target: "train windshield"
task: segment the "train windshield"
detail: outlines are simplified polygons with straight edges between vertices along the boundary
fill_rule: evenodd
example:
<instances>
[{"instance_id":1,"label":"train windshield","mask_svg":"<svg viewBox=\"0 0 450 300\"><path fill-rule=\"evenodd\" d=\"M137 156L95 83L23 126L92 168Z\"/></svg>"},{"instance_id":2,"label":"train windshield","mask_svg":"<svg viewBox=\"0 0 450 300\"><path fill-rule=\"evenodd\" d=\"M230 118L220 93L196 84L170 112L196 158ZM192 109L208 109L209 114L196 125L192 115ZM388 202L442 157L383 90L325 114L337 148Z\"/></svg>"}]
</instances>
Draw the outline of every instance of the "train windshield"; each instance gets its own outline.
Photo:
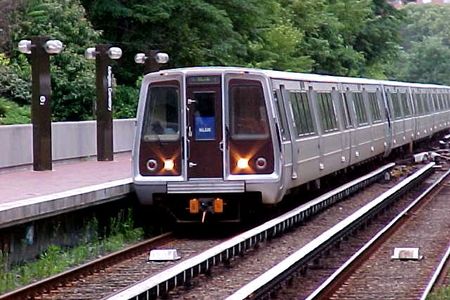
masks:
<instances>
[{"instance_id":1,"label":"train windshield","mask_svg":"<svg viewBox=\"0 0 450 300\"><path fill-rule=\"evenodd\" d=\"M231 124L231 135L233 139L265 139L269 136L267 116L263 93L262 87L259 82L242 80L237 82L231 82L230 87Z\"/></svg>"},{"instance_id":2,"label":"train windshield","mask_svg":"<svg viewBox=\"0 0 450 300\"><path fill-rule=\"evenodd\" d=\"M152 85L149 89L145 109L144 121L142 135L142 139L145 141L174 141L179 139L180 132L179 131L179 114L180 98L179 87L174 85Z\"/></svg>"}]
</instances>

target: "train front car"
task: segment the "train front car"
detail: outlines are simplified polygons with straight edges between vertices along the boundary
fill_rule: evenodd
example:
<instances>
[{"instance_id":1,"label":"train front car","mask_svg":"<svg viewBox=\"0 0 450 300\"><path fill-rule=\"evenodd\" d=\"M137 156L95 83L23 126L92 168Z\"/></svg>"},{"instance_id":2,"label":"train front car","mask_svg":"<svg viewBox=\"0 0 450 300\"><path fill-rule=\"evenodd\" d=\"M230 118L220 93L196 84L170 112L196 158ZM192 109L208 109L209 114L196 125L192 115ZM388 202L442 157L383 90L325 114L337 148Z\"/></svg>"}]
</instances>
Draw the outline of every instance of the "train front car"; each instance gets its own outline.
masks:
<instances>
[{"instance_id":1,"label":"train front car","mask_svg":"<svg viewBox=\"0 0 450 300\"><path fill-rule=\"evenodd\" d=\"M263 203L273 203L280 200L283 192L280 188L280 146L274 122L269 81L262 73L232 68L192 68L186 69L165 70L145 76L141 88L133 166L135 190L141 203L158 205L168 209L178 223L187 222L239 222L245 211Z\"/></svg>"}]
</instances>

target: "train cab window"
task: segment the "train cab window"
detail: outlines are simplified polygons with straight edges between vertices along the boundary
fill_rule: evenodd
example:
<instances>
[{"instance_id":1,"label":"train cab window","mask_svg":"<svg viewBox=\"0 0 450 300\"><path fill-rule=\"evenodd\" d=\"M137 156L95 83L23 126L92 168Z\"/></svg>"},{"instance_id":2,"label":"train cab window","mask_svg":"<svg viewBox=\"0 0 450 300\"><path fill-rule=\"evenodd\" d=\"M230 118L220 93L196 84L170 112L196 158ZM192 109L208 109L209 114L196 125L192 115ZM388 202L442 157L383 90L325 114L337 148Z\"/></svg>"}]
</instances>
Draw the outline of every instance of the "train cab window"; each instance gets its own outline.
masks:
<instances>
[{"instance_id":1,"label":"train cab window","mask_svg":"<svg viewBox=\"0 0 450 300\"><path fill-rule=\"evenodd\" d=\"M309 99L307 92L304 91L300 92L289 92L289 95L292 106L296 128L298 136L310 135L315 133L315 130L310 106Z\"/></svg>"},{"instance_id":2,"label":"train cab window","mask_svg":"<svg viewBox=\"0 0 450 300\"><path fill-rule=\"evenodd\" d=\"M381 114L379 104L377 98L377 94L374 92L368 92L368 97L370 110L372 115L372 119L374 123L379 122L383 119L381 119Z\"/></svg>"},{"instance_id":3,"label":"train cab window","mask_svg":"<svg viewBox=\"0 0 450 300\"><path fill-rule=\"evenodd\" d=\"M353 127L353 123L351 118L349 106L349 100L346 93L344 92L345 93L340 93L341 97L340 96L341 102L341 109L344 121L344 126L346 129L351 128Z\"/></svg>"},{"instance_id":4,"label":"train cab window","mask_svg":"<svg viewBox=\"0 0 450 300\"><path fill-rule=\"evenodd\" d=\"M213 92L194 92L194 98L196 101L195 107L194 122L195 141L206 140L215 140L216 136L215 127L216 117L215 110L216 94Z\"/></svg>"},{"instance_id":5,"label":"train cab window","mask_svg":"<svg viewBox=\"0 0 450 300\"><path fill-rule=\"evenodd\" d=\"M231 110L230 120L231 124L231 137L234 139L265 139L269 136L268 121L263 91L261 83L247 80L245 81L238 81L238 83L230 84L229 95L229 99Z\"/></svg>"},{"instance_id":6,"label":"train cab window","mask_svg":"<svg viewBox=\"0 0 450 300\"><path fill-rule=\"evenodd\" d=\"M177 86L161 85L162 86L154 85L149 88L144 115L145 114L143 127L142 138L145 141L174 141L179 139L179 108L180 98L179 89Z\"/></svg>"},{"instance_id":7,"label":"train cab window","mask_svg":"<svg viewBox=\"0 0 450 300\"><path fill-rule=\"evenodd\" d=\"M401 109L400 102L398 95L396 92L391 92L389 93L393 109L395 119L399 119L402 118L402 113Z\"/></svg>"},{"instance_id":8,"label":"train cab window","mask_svg":"<svg viewBox=\"0 0 450 300\"><path fill-rule=\"evenodd\" d=\"M367 125L368 123L368 119L364 104L363 97L361 92L354 92L352 93L353 97L353 100L355 108L356 113L357 123L359 125Z\"/></svg>"},{"instance_id":9,"label":"train cab window","mask_svg":"<svg viewBox=\"0 0 450 300\"><path fill-rule=\"evenodd\" d=\"M407 117L411 116L411 112L408 101L408 96L406 92L401 92L400 95L400 101L401 107L403 111L403 115Z\"/></svg>"},{"instance_id":10,"label":"train cab window","mask_svg":"<svg viewBox=\"0 0 450 300\"><path fill-rule=\"evenodd\" d=\"M317 92L317 98L319 106L321 121L322 128L324 132L329 132L333 131L338 130L336 115L335 110L332 99L331 92Z\"/></svg>"}]
</instances>

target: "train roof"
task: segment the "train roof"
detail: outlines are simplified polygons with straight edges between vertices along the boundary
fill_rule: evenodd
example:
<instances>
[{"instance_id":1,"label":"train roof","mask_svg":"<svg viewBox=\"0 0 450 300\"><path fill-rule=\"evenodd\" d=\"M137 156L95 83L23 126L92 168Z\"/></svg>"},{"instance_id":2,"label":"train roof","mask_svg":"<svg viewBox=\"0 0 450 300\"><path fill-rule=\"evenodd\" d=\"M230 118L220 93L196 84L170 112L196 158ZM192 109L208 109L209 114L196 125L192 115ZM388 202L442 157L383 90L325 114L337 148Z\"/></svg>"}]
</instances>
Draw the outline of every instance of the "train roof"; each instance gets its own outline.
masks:
<instances>
[{"instance_id":1,"label":"train roof","mask_svg":"<svg viewBox=\"0 0 450 300\"><path fill-rule=\"evenodd\" d=\"M435 84L413 83L397 81L382 80L370 79L366 78L348 77L325 75L306 73L300 73L285 71L280 71L259 69L239 67L206 66L208 67L195 67L159 70L158 74L166 73L201 74L233 73L240 73L245 72L245 73L262 75L272 79L289 80L315 81L320 82L333 82L349 84L362 84L383 85L396 86L400 87L403 86L421 88L441 88L450 89L450 86L439 85Z\"/></svg>"}]
</instances>

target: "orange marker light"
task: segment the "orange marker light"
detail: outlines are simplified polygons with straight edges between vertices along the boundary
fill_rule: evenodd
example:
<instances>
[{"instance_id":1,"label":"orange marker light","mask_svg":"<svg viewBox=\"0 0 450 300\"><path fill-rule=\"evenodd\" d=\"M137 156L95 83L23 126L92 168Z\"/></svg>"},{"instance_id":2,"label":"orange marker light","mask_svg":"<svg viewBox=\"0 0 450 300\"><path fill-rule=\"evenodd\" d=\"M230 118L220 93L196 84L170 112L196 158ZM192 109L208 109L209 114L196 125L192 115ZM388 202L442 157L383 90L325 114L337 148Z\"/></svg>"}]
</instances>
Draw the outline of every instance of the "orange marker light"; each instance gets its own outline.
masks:
<instances>
[{"instance_id":1,"label":"orange marker light","mask_svg":"<svg viewBox=\"0 0 450 300\"><path fill-rule=\"evenodd\" d=\"M198 199L194 198L195 199L190 199L189 204L189 212L193 214L195 214L199 212L199 203Z\"/></svg>"},{"instance_id":2,"label":"orange marker light","mask_svg":"<svg viewBox=\"0 0 450 300\"><path fill-rule=\"evenodd\" d=\"M219 198L215 198L213 204L215 214L216 213L223 213L223 199Z\"/></svg>"}]
</instances>

